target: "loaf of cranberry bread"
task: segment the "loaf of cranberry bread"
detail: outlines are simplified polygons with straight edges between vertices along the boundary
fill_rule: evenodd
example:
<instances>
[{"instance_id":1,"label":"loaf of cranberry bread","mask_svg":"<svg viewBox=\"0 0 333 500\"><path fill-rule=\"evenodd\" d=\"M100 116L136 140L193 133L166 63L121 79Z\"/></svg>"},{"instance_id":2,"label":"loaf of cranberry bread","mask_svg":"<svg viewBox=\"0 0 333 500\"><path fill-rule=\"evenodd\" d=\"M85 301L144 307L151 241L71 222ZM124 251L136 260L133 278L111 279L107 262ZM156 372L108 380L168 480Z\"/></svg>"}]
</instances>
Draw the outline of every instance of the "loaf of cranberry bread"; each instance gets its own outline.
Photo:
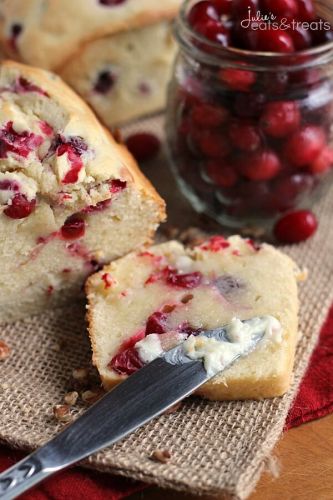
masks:
<instances>
[{"instance_id":1,"label":"loaf of cranberry bread","mask_svg":"<svg viewBox=\"0 0 333 500\"><path fill-rule=\"evenodd\" d=\"M93 351L93 360L107 390L173 345L199 333L201 329L211 329L231 323L237 326L240 320L263 316L269 319L271 330L255 351L200 388L196 393L211 400L262 398L279 396L286 392L291 380L295 349L298 333L298 309L297 280L300 276L297 266L289 257L267 244L258 246L237 236L227 239L217 236L192 249L186 249L179 243L173 241L153 247L146 251L131 254L114 262L89 278L86 285L89 330Z\"/></svg>"},{"instance_id":2,"label":"loaf of cranberry bread","mask_svg":"<svg viewBox=\"0 0 333 500\"><path fill-rule=\"evenodd\" d=\"M182 0L164 0L160 3L153 0L24 0L5 0L0 3L0 43L7 57L42 68L56 71L63 78L92 105L106 125L114 125L161 109L165 106L166 90L176 46L171 36L170 21L176 16Z\"/></svg>"},{"instance_id":3,"label":"loaf of cranberry bread","mask_svg":"<svg viewBox=\"0 0 333 500\"><path fill-rule=\"evenodd\" d=\"M100 124L91 110L59 77L46 71L7 61L0 65L0 235L1 274L0 281L0 322L11 321L69 301L78 296L86 277L100 266L137 248L150 241L158 224L164 217L164 203L139 170L134 160L124 146L119 145L105 128Z\"/></svg>"},{"instance_id":4,"label":"loaf of cranberry bread","mask_svg":"<svg viewBox=\"0 0 333 500\"><path fill-rule=\"evenodd\" d=\"M172 63L175 53L175 43L171 33L171 27L170 22L165 20L145 27L120 33L96 40L83 47L76 57L61 69L61 75L94 109L106 125L111 126L161 109L165 106L167 87Z\"/></svg>"}]
</instances>

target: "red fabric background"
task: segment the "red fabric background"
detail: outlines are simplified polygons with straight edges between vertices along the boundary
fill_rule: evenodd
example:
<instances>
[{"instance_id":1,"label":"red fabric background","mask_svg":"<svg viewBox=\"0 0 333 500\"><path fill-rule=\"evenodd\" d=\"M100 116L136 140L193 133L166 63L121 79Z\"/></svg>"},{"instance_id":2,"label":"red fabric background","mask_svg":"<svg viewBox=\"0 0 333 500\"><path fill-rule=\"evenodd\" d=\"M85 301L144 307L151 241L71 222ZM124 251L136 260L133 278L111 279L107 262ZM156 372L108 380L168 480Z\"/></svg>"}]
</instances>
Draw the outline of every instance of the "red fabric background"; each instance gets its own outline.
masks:
<instances>
[{"instance_id":1,"label":"red fabric background","mask_svg":"<svg viewBox=\"0 0 333 500\"><path fill-rule=\"evenodd\" d=\"M322 330L319 344L314 353L306 375L301 385L300 390L286 423L286 430L304 423L324 416L333 412L333 306ZM65 499L78 500L85 498L92 500L118 500L144 488L145 485L122 478L90 471L76 467L61 473L45 482L31 492L22 496L22 500L61 500ZM23 454L0 446L0 470L3 470L22 458Z\"/></svg>"}]
</instances>

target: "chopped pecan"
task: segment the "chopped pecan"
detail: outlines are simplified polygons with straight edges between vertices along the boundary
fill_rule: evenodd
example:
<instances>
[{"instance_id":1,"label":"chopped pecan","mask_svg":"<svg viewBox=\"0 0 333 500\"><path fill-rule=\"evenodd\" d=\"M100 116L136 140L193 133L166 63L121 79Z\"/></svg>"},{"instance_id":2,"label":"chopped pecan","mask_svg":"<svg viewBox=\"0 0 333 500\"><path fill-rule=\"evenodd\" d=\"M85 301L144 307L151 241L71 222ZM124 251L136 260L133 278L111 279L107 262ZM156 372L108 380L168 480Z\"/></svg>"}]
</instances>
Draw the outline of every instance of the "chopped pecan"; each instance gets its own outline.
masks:
<instances>
[{"instance_id":1,"label":"chopped pecan","mask_svg":"<svg viewBox=\"0 0 333 500\"><path fill-rule=\"evenodd\" d=\"M64 396L64 401L66 405L72 406L76 404L77 400L79 395L77 391L73 391L66 393Z\"/></svg>"},{"instance_id":2,"label":"chopped pecan","mask_svg":"<svg viewBox=\"0 0 333 500\"><path fill-rule=\"evenodd\" d=\"M177 412L182 406L183 404L180 400L179 402L175 404L169 408L165 411L163 413L164 415L171 414Z\"/></svg>"},{"instance_id":3,"label":"chopped pecan","mask_svg":"<svg viewBox=\"0 0 333 500\"><path fill-rule=\"evenodd\" d=\"M64 405L58 404L53 407L53 412L54 416L58 421L63 422L69 422L72 420L72 416L69 405L63 404Z\"/></svg>"},{"instance_id":4,"label":"chopped pecan","mask_svg":"<svg viewBox=\"0 0 333 500\"><path fill-rule=\"evenodd\" d=\"M168 450L162 450L158 449L154 451L150 457L151 459L159 462L164 464L169 462L171 458L171 452Z\"/></svg>"},{"instance_id":5,"label":"chopped pecan","mask_svg":"<svg viewBox=\"0 0 333 500\"><path fill-rule=\"evenodd\" d=\"M101 398L105 393L103 389L99 387L94 389L84 391L81 395L83 401L89 404L93 404Z\"/></svg>"},{"instance_id":6,"label":"chopped pecan","mask_svg":"<svg viewBox=\"0 0 333 500\"><path fill-rule=\"evenodd\" d=\"M72 375L74 380L81 382L85 382L88 378L89 373L88 368L83 367L81 368L77 368L72 371Z\"/></svg>"},{"instance_id":7,"label":"chopped pecan","mask_svg":"<svg viewBox=\"0 0 333 500\"><path fill-rule=\"evenodd\" d=\"M11 352L9 347L4 341L0 340L0 361L2 361L6 359L10 356L10 352Z\"/></svg>"}]
</instances>

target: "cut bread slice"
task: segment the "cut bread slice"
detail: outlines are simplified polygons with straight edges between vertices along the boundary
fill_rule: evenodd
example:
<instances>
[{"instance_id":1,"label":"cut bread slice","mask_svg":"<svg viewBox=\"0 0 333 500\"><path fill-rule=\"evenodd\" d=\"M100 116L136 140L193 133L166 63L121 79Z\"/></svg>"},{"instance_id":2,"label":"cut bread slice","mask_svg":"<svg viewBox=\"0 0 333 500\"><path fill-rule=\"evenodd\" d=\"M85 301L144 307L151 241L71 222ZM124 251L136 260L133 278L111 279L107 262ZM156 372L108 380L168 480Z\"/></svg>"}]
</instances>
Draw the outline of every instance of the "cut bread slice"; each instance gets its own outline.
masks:
<instances>
[{"instance_id":1,"label":"cut bread slice","mask_svg":"<svg viewBox=\"0 0 333 500\"><path fill-rule=\"evenodd\" d=\"M130 31L125 31L95 40L82 47L81 51L62 68L60 74L93 108L105 124L109 127L164 108L166 102L167 86L171 73L171 69L176 50L176 45L171 32L171 22L164 20L157 23Z\"/></svg>"},{"instance_id":2,"label":"cut bread slice","mask_svg":"<svg viewBox=\"0 0 333 500\"><path fill-rule=\"evenodd\" d=\"M91 110L60 78L49 72L7 61L0 65L1 106L0 111L0 249L2 269L0 280L0 322L12 321L57 305L66 303L79 295L83 284L88 275L104 264L150 242L160 221L165 218L164 203L140 171L126 148L118 144L104 127L100 124Z\"/></svg>"},{"instance_id":3,"label":"cut bread slice","mask_svg":"<svg viewBox=\"0 0 333 500\"><path fill-rule=\"evenodd\" d=\"M89 278L86 285L89 330L93 351L93 361L99 371L104 387L110 389L144 364L139 342L151 335L150 339L155 341L158 333L162 347L174 340L175 335L195 335L202 329L210 329L229 324L233 318L246 319L258 316L272 316L280 322L282 329L282 337L277 339L264 339L255 351L201 387L196 393L212 400L263 398L279 396L287 391L291 381L295 349L298 335L298 308L297 279L300 274L296 264L286 255L269 245L256 246L250 241L234 236L227 240L217 236L192 249L185 249L180 243L173 241L152 247L149 251L131 254L114 262Z\"/></svg>"}]
</instances>

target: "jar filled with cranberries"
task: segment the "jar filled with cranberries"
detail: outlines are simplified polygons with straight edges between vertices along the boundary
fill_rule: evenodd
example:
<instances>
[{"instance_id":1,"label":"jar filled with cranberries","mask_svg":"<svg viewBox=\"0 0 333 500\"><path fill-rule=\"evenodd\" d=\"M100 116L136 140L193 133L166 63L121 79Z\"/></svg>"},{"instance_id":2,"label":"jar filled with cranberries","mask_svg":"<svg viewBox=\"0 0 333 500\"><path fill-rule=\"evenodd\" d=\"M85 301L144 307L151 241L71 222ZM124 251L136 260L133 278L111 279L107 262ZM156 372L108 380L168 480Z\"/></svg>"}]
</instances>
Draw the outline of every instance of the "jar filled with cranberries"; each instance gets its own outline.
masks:
<instances>
[{"instance_id":1,"label":"jar filled with cranberries","mask_svg":"<svg viewBox=\"0 0 333 500\"><path fill-rule=\"evenodd\" d=\"M225 226L258 230L269 235L274 227L281 227L284 218L307 212L333 178L333 149L331 132L333 121L333 8L331 0L322 0L315 3L310 0L227 0L193 1L186 0L175 25L175 33L180 46L169 91L167 121L167 132L171 162L181 189L197 210L208 213Z\"/></svg>"}]
</instances>

